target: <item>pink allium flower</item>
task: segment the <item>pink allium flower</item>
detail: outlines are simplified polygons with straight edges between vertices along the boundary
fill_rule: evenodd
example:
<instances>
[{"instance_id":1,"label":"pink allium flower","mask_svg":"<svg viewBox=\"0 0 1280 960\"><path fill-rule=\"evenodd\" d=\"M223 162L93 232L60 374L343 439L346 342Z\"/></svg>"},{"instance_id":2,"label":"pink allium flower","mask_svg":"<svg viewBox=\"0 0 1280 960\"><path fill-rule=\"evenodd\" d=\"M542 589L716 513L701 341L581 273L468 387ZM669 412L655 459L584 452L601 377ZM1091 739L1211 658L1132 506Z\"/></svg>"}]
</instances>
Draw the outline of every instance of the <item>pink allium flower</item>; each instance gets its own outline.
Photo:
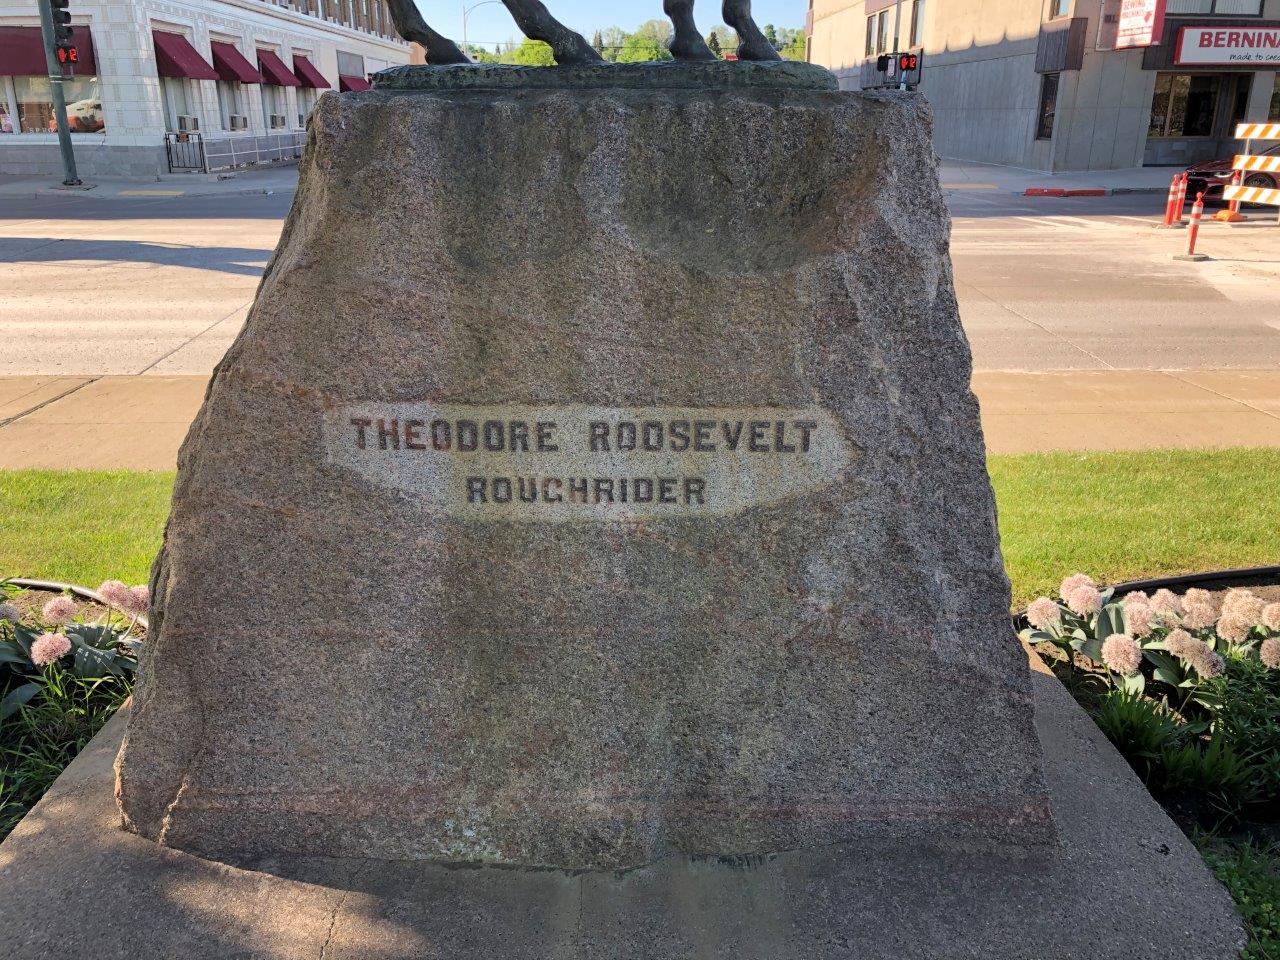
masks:
<instances>
[{"instance_id":1,"label":"pink allium flower","mask_svg":"<svg viewBox=\"0 0 1280 960\"><path fill-rule=\"evenodd\" d=\"M1222 604L1223 615L1234 614L1249 622L1250 627L1257 625L1260 621L1265 602L1250 591L1241 589L1229 591Z\"/></svg>"},{"instance_id":2,"label":"pink allium flower","mask_svg":"<svg viewBox=\"0 0 1280 960\"><path fill-rule=\"evenodd\" d=\"M1212 651L1206 646L1202 644L1187 660L1199 676L1205 679L1211 679L1221 676L1225 670L1225 661L1220 655Z\"/></svg>"},{"instance_id":3,"label":"pink allium flower","mask_svg":"<svg viewBox=\"0 0 1280 960\"><path fill-rule=\"evenodd\" d=\"M60 595L48 601L44 606L42 612L44 620L49 624L62 625L71 621L78 611L77 605L71 597L64 595Z\"/></svg>"},{"instance_id":4,"label":"pink allium flower","mask_svg":"<svg viewBox=\"0 0 1280 960\"><path fill-rule=\"evenodd\" d=\"M1087 586L1079 586L1065 597L1067 606L1074 612L1083 617L1097 613L1101 608L1101 594L1095 587Z\"/></svg>"},{"instance_id":5,"label":"pink allium flower","mask_svg":"<svg viewBox=\"0 0 1280 960\"><path fill-rule=\"evenodd\" d=\"M1234 611L1225 611L1216 624L1216 630L1219 636L1233 643L1238 643L1245 640L1254 625L1255 621Z\"/></svg>"},{"instance_id":6,"label":"pink allium flower","mask_svg":"<svg viewBox=\"0 0 1280 960\"><path fill-rule=\"evenodd\" d=\"M1184 607L1193 604L1205 604L1213 607L1213 595L1208 591L1201 588L1190 588L1184 593L1183 600Z\"/></svg>"},{"instance_id":7,"label":"pink allium flower","mask_svg":"<svg viewBox=\"0 0 1280 960\"><path fill-rule=\"evenodd\" d=\"M1111 634L1103 643L1101 654L1104 664L1114 672L1127 676L1137 673L1142 662L1142 652L1140 646L1130 637L1124 634Z\"/></svg>"},{"instance_id":8,"label":"pink allium flower","mask_svg":"<svg viewBox=\"0 0 1280 960\"><path fill-rule=\"evenodd\" d=\"M1090 577L1081 573L1077 573L1065 578L1061 583L1059 595L1065 599L1073 592L1082 587L1088 587L1096 589L1096 582Z\"/></svg>"},{"instance_id":9,"label":"pink allium flower","mask_svg":"<svg viewBox=\"0 0 1280 960\"><path fill-rule=\"evenodd\" d=\"M1261 624L1271 631L1280 631L1280 602L1265 604L1261 614Z\"/></svg>"},{"instance_id":10,"label":"pink allium flower","mask_svg":"<svg viewBox=\"0 0 1280 960\"><path fill-rule=\"evenodd\" d=\"M1183 625L1190 629L1206 629L1212 627L1217 622L1217 615L1211 604L1199 602L1186 603L1182 618Z\"/></svg>"},{"instance_id":11,"label":"pink allium flower","mask_svg":"<svg viewBox=\"0 0 1280 960\"><path fill-rule=\"evenodd\" d=\"M1140 637L1144 637L1150 634L1154 628L1157 618L1155 611L1149 605L1138 603L1131 604L1126 602L1124 609L1126 625L1133 634Z\"/></svg>"},{"instance_id":12,"label":"pink allium flower","mask_svg":"<svg viewBox=\"0 0 1280 960\"><path fill-rule=\"evenodd\" d=\"M21 622L21 614L16 607L7 603L0 603L0 621L6 621L16 625Z\"/></svg>"},{"instance_id":13,"label":"pink allium flower","mask_svg":"<svg viewBox=\"0 0 1280 960\"><path fill-rule=\"evenodd\" d=\"M144 616L149 610L149 588L144 585L134 587L130 590L128 603L123 605L123 610L133 616Z\"/></svg>"},{"instance_id":14,"label":"pink allium flower","mask_svg":"<svg viewBox=\"0 0 1280 960\"><path fill-rule=\"evenodd\" d=\"M1273 637L1263 641L1260 648L1260 657L1263 664L1271 669L1280 669L1280 638Z\"/></svg>"},{"instance_id":15,"label":"pink allium flower","mask_svg":"<svg viewBox=\"0 0 1280 960\"><path fill-rule=\"evenodd\" d=\"M1124 603L1126 607L1130 604L1139 605L1150 605L1150 598L1144 591L1134 591L1124 595Z\"/></svg>"},{"instance_id":16,"label":"pink allium flower","mask_svg":"<svg viewBox=\"0 0 1280 960\"><path fill-rule=\"evenodd\" d=\"M1158 613L1166 615L1176 615L1182 611L1182 601L1171 591L1167 589L1160 589L1151 597L1150 606Z\"/></svg>"},{"instance_id":17,"label":"pink allium flower","mask_svg":"<svg viewBox=\"0 0 1280 960\"><path fill-rule=\"evenodd\" d=\"M1028 622L1034 627L1041 630L1046 630L1053 626L1057 626L1061 621L1061 610L1055 601L1046 597L1039 597L1028 606L1026 615Z\"/></svg>"},{"instance_id":18,"label":"pink allium flower","mask_svg":"<svg viewBox=\"0 0 1280 960\"><path fill-rule=\"evenodd\" d=\"M58 660L69 653L71 649L71 644L68 638L60 634L46 633L38 637L32 644L30 654L32 662L40 668Z\"/></svg>"},{"instance_id":19,"label":"pink allium flower","mask_svg":"<svg viewBox=\"0 0 1280 960\"><path fill-rule=\"evenodd\" d=\"M97 591L105 603L117 609L124 610L127 604L131 602L131 591L123 582L116 580L107 580L100 585Z\"/></svg>"},{"instance_id":20,"label":"pink allium flower","mask_svg":"<svg viewBox=\"0 0 1280 960\"><path fill-rule=\"evenodd\" d=\"M1195 639L1186 631L1182 629L1173 629L1164 640L1164 645L1169 653L1181 658L1187 657L1197 646L1204 647L1203 643Z\"/></svg>"}]
</instances>

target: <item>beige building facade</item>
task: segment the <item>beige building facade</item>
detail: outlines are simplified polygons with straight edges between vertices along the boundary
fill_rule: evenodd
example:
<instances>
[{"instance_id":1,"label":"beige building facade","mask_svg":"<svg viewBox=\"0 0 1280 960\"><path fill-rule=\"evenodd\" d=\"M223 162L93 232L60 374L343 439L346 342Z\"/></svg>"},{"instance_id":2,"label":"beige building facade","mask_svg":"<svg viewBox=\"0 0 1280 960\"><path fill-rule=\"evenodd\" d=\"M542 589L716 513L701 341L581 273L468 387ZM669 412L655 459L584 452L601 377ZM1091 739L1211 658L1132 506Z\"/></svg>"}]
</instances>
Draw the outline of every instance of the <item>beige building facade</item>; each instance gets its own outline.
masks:
<instances>
[{"instance_id":1,"label":"beige building facade","mask_svg":"<svg viewBox=\"0 0 1280 960\"><path fill-rule=\"evenodd\" d=\"M1116 49L1121 0L811 0L807 27L810 60L833 69L845 90L873 86L883 79L874 67L879 52L915 50L923 54L919 88L929 99L935 116L935 145L940 156L1051 171L1090 170L1184 164L1231 155L1239 145L1231 136L1237 121L1280 120L1280 0L1150 0L1151 8L1163 7L1163 29L1156 31L1157 44L1143 48Z\"/></svg>"},{"instance_id":2,"label":"beige building facade","mask_svg":"<svg viewBox=\"0 0 1280 960\"><path fill-rule=\"evenodd\" d=\"M64 84L74 151L81 176L147 176L180 170L220 170L291 159L301 154L307 116L318 97L327 90L363 89L373 72L410 61L410 46L397 36L383 0L71 0L70 9L79 64ZM62 171L36 5L32 0L0 0L0 173L50 175Z\"/></svg>"}]
</instances>

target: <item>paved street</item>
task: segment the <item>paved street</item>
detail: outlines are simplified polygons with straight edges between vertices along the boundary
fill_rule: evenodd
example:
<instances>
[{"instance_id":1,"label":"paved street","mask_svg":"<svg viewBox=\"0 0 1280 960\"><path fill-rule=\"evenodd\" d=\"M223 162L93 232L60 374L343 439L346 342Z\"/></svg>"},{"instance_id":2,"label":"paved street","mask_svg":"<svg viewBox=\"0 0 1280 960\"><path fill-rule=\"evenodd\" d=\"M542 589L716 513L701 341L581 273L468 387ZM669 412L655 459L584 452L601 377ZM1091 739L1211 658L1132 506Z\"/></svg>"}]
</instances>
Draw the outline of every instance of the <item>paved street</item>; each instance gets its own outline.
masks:
<instances>
[{"instance_id":1,"label":"paved street","mask_svg":"<svg viewBox=\"0 0 1280 960\"><path fill-rule=\"evenodd\" d=\"M1280 230L1269 223L1241 227L1206 224L1199 246L1215 259L1199 264L1176 262L1168 256L1183 244L1185 234L1151 229L1164 198L1147 194L1098 198L1024 198L990 184L970 182L947 189L955 220L953 251L962 316L972 343L989 444L996 451L1079 448L1114 449L1160 446L1280 445ZM0 467L70 465L168 467L202 396L205 378L241 326L293 195L288 191L272 195L5 197L0 212L0 258L7 280L0 319Z\"/></svg>"}]
</instances>

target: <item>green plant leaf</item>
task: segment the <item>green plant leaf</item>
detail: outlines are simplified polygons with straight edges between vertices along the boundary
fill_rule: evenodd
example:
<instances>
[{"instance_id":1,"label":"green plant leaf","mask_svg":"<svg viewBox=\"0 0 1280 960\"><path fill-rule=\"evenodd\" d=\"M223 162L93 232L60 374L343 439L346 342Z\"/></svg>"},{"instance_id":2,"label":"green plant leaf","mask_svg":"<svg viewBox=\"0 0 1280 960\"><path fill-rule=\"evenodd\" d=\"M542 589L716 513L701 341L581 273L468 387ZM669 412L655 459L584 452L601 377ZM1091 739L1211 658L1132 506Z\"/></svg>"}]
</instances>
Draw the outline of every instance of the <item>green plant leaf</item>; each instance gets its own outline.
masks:
<instances>
[{"instance_id":1,"label":"green plant leaf","mask_svg":"<svg viewBox=\"0 0 1280 960\"><path fill-rule=\"evenodd\" d=\"M1157 667L1153 673L1153 678L1172 687L1177 688L1181 685L1182 681L1173 671L1163 667Z\"/></svg>"},{"instance_id":2,"label":"green plant leaf","mask_svg":"<svg viewBox=\"0 0 1280 960\"><path fill-rule=\"evenodd\" d=\"M100 650L83 643L76 648L73 669L75 675L82 678L93 678L107 676L120 676L124 673L116 664L116 658L112 653Z\"/></svg>"},{"instance_id":3,"label":"green plant leaf","mask_svg":"<svg viewBox=\"0 0 1280 960\"><path fill-rule=\"evenodd\" d=\"M0 702L0 720L6 719L13 714L22 706L29 702L41 689L39 684L33 682L17 687L6 694Z\"/></svg>"},{"instance_id":4,"label":"green plant leaf","mask_svg":"<svg viewBox=\"0 0 1280 960\"><path fill-rule=\"evenodd\" d=\"M1126 694L1132 696L1136 696L1140 695L1144 692L1146 683L1144 675L1139 672L1131 676L1123 677L1120 685Z\"/></svg>"}]
</instances>

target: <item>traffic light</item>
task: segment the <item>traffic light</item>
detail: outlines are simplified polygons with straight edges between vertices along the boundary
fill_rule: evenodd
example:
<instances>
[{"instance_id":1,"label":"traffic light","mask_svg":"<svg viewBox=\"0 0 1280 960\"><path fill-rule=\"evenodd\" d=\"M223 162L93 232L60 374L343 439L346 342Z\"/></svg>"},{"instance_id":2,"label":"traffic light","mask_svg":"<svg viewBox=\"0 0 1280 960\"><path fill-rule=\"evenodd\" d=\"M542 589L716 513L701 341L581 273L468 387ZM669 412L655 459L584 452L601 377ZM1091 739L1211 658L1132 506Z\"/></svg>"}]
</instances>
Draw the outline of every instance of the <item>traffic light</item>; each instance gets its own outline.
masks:
<instances>
[{"instance_id":1,"label":"traffic light","mask_svg":"<svg viewBox=\"0 0 1280 960\"><path fill-rule=\"evenodd\" d=\"M73 29L70 24L71 15L68 9L70 0L50 0L53 22L55 47L73 47Z\"/></svg>"},{"instance_id":2,"label":"traffic light","mask_svg":"<svg viewBox=\"0 0 1280 960\"><path fill-rule=\"evenodd\" d=\"M914 71L919 67L919 55L915 53L902 53L898 55L898 71L900 74Z\"/></svg>"}]
</instances>

